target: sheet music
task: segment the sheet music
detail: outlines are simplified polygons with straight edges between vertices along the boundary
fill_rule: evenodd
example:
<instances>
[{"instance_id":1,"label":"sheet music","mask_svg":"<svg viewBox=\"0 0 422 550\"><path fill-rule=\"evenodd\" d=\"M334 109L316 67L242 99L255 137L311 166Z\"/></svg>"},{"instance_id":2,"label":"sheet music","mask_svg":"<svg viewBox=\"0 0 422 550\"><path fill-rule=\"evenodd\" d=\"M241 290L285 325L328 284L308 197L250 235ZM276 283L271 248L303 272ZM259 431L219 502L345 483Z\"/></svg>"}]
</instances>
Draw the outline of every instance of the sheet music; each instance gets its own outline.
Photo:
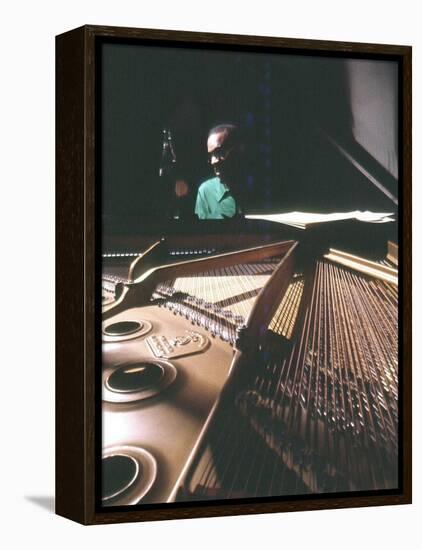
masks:
<instances>
[{"instance_id":1,"label":"sheet music","mask_svg":"<svg viewBox=\"0 0 422 550\"><path fill-rule=\"evenodd\" d=\"M295 211L286 213L262 214L244 215L248 219L258 219L286 224L303 229L312 224L343 220L354 219L364 222L371 223L385 223L395 221L393 217L395 213L382 213L367 211L361 211L357 210L350 212L322 213L316 213Z\"/></svg>"}]
</instances>

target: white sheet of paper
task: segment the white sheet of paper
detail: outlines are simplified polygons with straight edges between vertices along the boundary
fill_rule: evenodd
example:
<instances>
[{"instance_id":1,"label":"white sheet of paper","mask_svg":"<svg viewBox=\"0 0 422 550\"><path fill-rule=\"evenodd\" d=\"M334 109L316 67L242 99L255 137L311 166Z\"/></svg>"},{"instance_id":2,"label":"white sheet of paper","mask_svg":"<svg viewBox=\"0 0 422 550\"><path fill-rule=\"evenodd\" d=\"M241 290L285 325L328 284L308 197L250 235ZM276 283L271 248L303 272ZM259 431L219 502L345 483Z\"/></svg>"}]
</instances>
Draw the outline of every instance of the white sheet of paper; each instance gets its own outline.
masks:
<instances>
[{"instance_id":1,"label":"white sheet of paper","mask_svg":"<svg viewBox=\"0 0 422 550\"><path fill-rule=\"evenodd\" d=\"M264 214L244 215L248 219L258 219L291 225L298 227L305 227L310 224L351 219L355 219L361 221L371 223L384 223L394 221L392 217L395 213L382 213L367 211L360 211L356 210L351 212L321 213L302 212L296 211L285 213Z\"/></svg>"}]
</instances>

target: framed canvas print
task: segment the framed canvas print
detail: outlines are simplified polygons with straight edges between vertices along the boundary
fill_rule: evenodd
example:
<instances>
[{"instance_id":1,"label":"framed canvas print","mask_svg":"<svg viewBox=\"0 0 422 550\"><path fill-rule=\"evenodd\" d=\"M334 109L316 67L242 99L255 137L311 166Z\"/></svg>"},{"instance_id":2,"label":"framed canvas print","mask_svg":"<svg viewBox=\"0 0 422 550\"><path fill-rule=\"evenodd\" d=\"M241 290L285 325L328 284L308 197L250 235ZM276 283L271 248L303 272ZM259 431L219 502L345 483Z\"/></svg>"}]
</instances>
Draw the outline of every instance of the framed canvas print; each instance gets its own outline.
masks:
<instances>
[{"instance_id":1,"label":"framed canvas print","mask_svg":"<svg viewBox=\"0 0 422 550\"><path fill-rule=\"evenodd\" d=\"M85 524L410 503L411 499L411 48L407 46L363 44L108 27L84 26L56 37L57 103L57 264L56 513Z\"/></svg>"}]
</instances>

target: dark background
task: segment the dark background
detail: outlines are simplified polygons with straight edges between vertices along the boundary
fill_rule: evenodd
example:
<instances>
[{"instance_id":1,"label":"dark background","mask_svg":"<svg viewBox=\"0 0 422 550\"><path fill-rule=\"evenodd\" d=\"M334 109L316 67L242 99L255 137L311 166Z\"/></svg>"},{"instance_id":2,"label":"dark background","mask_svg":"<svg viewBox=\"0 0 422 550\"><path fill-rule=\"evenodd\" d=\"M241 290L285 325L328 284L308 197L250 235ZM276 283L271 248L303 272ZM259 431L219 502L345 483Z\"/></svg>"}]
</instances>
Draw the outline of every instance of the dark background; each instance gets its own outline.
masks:
<instances>
[{"instance_id":1,"label":"dark background","mask_svg":"<svg viewBox=\"0 0 422 550\"><path fill-rule=\"evenodd\" d=\"M102 209L105 229L129 224L137 231L151 219L164 219L168 213L167 195L158 175L162 148L162 129L171 128L177 159L175 176L189 183L190 194L178 206L182 219L192 217L197 188L211 173L206 161L206 141L209 128L220 122L232 122L240 125L244 133L246 148L244 167L244 194L240 199L245 213L270 213L297 210L316 212L363 210L393 212L396 206L378 189L337 149L338 144L347 151L397 197L397 63L392 61L360 60L294 55L114 44L102 45L101 147L102 169Z\"/></svg>"}]
</instances>

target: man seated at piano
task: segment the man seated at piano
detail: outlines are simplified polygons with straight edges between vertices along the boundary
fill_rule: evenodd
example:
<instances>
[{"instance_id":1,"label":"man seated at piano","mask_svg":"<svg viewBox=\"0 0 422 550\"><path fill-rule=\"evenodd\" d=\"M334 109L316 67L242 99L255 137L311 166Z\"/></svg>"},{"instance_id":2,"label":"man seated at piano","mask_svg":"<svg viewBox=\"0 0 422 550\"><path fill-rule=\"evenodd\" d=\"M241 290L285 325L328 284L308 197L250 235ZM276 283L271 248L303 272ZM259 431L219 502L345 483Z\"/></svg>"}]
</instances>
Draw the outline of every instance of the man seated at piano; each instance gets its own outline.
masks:
<instances>
[{"instance_id":1,"label":"man seated at piano","mask_svg":"<svg viewBox=\"0 0 422 550\"><path fill-rule=\"evenodd\" d=\"M243 146L238 127L232 124L225 123L214 127L209 131L207 141L208 161L213 169L215 176L203 182L199 187L196 200L195 213L200 219L217 219L232 218L241 214L240 205L236 197L241 179L240 171Z\"/></svg>"}]
</instances>

